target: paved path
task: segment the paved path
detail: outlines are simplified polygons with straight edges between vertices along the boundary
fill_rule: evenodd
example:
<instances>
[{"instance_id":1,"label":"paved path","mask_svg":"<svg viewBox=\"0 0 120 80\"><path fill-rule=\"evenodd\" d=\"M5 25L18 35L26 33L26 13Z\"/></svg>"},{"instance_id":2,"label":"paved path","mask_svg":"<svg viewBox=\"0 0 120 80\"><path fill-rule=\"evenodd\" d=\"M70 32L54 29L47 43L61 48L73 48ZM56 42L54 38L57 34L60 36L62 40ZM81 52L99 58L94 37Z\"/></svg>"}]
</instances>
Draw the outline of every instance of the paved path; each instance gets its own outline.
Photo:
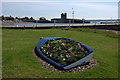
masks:
<instances>
[{"instance_id":1,"label":"paved path","mask_svg":"<svg viewBox=\"0 0 120 80\"><path fill-rule=\"evenodd\" d=\"M71 24L69 25L69 23L67 24L62 24L50 25L37 25L37 27L59 27L66 26L95 26L95 24L72 24L74 25ZM24 27L24 25L2 25L2 27ZM115 25L119 25L117 24L96 24L96 26L101 26L112 25L110 26ZM33 27L33 25L25 25L25 27ZM36 26L36 25L35 24L35 26Z\"/></svg>"},{"instance_id":2,"label":"paved path","mask_svg":"<svg viewBox=\"0 0 120 80\"><path fill-rule=\"evenodd\" d=\"M107 31L111 31L117 33L115 34L120 34L120 31L110 30L105 30Z\"/></svg>"}]
</instances>

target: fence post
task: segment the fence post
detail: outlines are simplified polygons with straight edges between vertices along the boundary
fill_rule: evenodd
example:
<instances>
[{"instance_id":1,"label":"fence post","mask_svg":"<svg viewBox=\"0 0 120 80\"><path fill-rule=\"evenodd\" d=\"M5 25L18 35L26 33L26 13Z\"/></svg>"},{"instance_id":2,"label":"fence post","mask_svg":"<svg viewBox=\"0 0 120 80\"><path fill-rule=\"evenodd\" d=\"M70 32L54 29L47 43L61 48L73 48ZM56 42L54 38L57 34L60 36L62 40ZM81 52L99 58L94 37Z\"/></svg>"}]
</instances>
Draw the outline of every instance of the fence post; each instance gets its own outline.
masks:
<instances>
[{"instance_id":1,"label":"fence post","mask_svg":"<svg viewBox=\"0 0 120 80\"><path fill-rule=\"evenodd\" d=\"M37 26L38 21L36 19L36 28Z\"/></svg>"},{"instance_id":2,"label":"fence post","mask_svg":"<svg viewBox=\"0 0 120 80\"><path fill-rule=\"evenodd\" d=\"M95 28L95 34L96 32L96 19L95 22L95 26L94 24Z\"/></svg>"},{"instance_id":3,"label":"fence post","mask_svg":"<svg viewBox=\"0 0 120 80\"><path fill-rule=\"evenodd\" d=\"M56 23L55 25L56 21L55 19L54 22L54 27L56 27Z\"/></svg>"},{"instance_id":4,"label":"fence post","mask_svg":"<svg viewBox=\"0 0 120 80\"><path fill-rule=\"evenodd\" d=\"M26 30L25 25L24 26L24 30Z\"/></svg>"},{"instance_id":5,"label":"fence post","mask_svg":"<svg viewBox=\"0 0 120 80\"><path fill-rule=\"evenodd\" d=\"M70 19L69 22L69 26L70 28L71 21Z\"/></svg>"},{"instance_id":6,"label":"fence post","mask_svg":"<svg viewBox=\"0 0 120 80\"><path fill-rule=\"evenodd\" d=\"M84 17L83 19L83 27L84 25Z\"/></svg>"}]
</instances>

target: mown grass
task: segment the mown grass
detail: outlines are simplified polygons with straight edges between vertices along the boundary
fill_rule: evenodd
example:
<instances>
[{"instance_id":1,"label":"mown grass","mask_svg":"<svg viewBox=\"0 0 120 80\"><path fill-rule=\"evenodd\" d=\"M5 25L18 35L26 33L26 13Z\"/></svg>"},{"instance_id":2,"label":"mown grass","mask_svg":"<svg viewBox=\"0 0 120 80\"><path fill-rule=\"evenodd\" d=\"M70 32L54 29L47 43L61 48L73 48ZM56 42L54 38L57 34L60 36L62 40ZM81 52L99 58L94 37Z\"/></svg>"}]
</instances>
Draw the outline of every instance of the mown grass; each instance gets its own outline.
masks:
<instances>
[{"instance_id":1,"label":"mown grass","mask_svg":"<svg viewBox=\"0 0 120 80\"><path fill-rule=\"evenodd\" d=\"M95 33L91 30L92 31L79 31L79 29L67 30L56 29L52 29L32 30L13 30L3 29L2 32L2 73L3 78L117 78L118 76L118 38L115 37L115 38L105 35L109 33L104 31L100 33L99 32L99 31ZM40 37L61 37L70 38L76 40L85 44L89 46L94 49L94 53L93 57L99 62L99 65L97 67L93 68L92 69L77 73L59 73L45 69L33 55L32 50L34 48L35 48ZM112 36L114 36L113 34Z\"/></svg>"},{"instance_id":2,"label":"mown grass","mask_svg":"<svg viewBox=\"0 0 120 80\"><path fill-rule=\"evenodd\" d=\"M2 29L0 29L0 80L2 77Z\"/></svg>"}]
</instances>

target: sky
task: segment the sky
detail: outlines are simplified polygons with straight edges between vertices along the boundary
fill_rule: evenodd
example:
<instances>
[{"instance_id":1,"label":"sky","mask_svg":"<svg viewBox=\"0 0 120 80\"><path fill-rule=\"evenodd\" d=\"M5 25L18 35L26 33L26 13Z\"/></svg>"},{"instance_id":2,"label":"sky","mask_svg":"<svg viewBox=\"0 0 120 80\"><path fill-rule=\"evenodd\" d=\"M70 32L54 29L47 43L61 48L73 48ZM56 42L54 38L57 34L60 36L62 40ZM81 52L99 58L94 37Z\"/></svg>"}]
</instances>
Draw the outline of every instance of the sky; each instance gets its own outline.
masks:
<instances>
[{"instance_id":1,"label":"sky","mask_svg":"<svg viewBox=\"0 0 120 80\"><path fill-rule=\"evenodd\" d=\"M56 0L2 0L2 15L6 16L10 16L10 15L14 17L23 17L27 16L28 17L32 17L36 19L39 19L41 17L46 17L44 18L51 20L49 19L56 18L60 18L61 14L60 16L61 13L65 13L66 11L68 19L69 18L72 18L72 7L74 10L74 15L76 19L83 19L81 18L90 19L111 19L118 18L118 1L120 0L105 0L107 1L103 0L58 0L60 1Z\"/></svg>"}]
</instances>

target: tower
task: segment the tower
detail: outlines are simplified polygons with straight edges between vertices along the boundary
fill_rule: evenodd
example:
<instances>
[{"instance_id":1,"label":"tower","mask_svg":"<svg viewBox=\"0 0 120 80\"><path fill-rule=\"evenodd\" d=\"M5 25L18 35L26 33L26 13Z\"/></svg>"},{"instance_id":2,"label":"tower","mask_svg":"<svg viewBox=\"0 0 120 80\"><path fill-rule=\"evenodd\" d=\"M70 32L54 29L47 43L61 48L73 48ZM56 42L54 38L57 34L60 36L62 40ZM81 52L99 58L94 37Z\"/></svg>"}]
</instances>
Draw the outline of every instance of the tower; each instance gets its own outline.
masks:
<instances>
[{"instance_id":1,"label":"tower","mask_svg":"<svg viewBox=\"0 0 120 80\"><path fill-rule=\"evenodd\" d=\"M61 20L60 21L61 23L65 23L67 19L67 13L62 13L61 16Z\"/></svg>"}]
</instances>

